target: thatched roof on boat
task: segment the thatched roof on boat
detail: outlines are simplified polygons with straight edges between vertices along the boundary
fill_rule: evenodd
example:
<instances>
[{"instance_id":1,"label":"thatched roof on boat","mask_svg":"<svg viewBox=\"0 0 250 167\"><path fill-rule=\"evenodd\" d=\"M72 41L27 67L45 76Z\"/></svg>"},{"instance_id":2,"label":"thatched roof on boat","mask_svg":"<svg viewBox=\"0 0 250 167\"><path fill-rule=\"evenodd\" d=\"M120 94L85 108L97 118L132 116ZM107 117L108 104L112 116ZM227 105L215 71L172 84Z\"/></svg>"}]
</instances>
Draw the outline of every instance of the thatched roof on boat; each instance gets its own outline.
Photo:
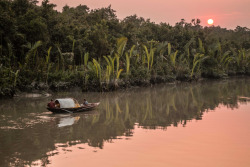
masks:
<instances>
[{"instance_id":1,"label":"thatched roof on boat","mask_svg":"<svg viewBox=\"0 0 250 167\"><path fill-rule=\"evenodd\" d=\"M56 104L58 102L60 104L60 108L70 108L79 107L80 106L78 102L76 102L78 101L72 98L63 98L61 99L56 99L55 102Z\"/></svg>"}]
</instances>

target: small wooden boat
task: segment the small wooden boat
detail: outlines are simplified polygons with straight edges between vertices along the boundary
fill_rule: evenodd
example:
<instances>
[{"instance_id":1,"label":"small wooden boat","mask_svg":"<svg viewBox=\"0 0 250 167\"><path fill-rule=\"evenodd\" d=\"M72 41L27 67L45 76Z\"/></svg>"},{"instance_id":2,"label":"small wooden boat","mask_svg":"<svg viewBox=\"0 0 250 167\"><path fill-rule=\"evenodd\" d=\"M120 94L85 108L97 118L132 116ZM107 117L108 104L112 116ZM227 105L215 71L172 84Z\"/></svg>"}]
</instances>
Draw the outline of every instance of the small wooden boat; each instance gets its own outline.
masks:
<instances>
[{"instance_id":1,"label":"small wooden boat","mask_svg":"<svg viewBox=\"0 0 250 167\"><path fill-rule=\"evenodd\" d=\"M79 104L76 99L70 98L64 98L62 99L56 99L55 102L56 106L55 108L51 108L47 107L48 110L54 113L72 113L88 111L92 110L97 107L100 103L101 102L95 103L88 103L87 105Z\"/></svg>"}]
</instances>

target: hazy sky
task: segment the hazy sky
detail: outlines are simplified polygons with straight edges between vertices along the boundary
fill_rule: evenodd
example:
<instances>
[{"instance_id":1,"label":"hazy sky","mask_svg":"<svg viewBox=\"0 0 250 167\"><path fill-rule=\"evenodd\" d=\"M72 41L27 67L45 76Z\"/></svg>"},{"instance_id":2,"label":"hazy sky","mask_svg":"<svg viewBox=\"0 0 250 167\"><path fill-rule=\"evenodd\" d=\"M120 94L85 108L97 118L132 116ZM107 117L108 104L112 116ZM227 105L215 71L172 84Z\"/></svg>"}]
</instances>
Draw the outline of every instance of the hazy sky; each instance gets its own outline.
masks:
<instances>
[{"instance_id":1,"label":"hazy sky","mask_svg":"<svg viewBox=\"0 0 250 167\"><path fill-rule=\"evenodd\" d=\"M109 6L111 4L112 9L116 10L116 14L120 20L124 18L124 17L136 14L139 16L146 18L150 18L150 20L157 23L164 22L174 25L175 23L180 21L183 17L186 21L190 22L192 18L197 18L201 19L203 26L207 26L207 20L211 17L214 21L215 26L219 25L221 27L233 29L238 25L250 28L250 0L50 0L50 2L57 5L56 9L61 11L62 7L67 4L72 7L78 6L79 4L86 5L90 8L93 9Z\"/></svg>"}]
</instances>

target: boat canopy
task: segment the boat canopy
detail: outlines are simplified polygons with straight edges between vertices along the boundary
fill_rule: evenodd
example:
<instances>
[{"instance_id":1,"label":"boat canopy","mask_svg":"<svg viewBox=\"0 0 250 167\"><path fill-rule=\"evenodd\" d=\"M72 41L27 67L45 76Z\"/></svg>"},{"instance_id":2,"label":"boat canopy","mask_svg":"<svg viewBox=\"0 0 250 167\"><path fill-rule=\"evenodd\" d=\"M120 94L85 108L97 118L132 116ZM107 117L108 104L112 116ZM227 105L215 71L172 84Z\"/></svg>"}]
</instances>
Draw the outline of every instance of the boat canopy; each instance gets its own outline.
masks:
<instances>
[{"instance_id":1,"label":"boat canopy","mask_svg":"<svg viewBox=\"0 0 250 167\"><path fill-rule=\"evenodd\" d=\"M56 99L55 102L58 101L60 105L60 108L72 108L79 107L80 106L78 102L76 102L78 101L72 98L64 98L62 99Z\"/></svg>"}]
</instances>

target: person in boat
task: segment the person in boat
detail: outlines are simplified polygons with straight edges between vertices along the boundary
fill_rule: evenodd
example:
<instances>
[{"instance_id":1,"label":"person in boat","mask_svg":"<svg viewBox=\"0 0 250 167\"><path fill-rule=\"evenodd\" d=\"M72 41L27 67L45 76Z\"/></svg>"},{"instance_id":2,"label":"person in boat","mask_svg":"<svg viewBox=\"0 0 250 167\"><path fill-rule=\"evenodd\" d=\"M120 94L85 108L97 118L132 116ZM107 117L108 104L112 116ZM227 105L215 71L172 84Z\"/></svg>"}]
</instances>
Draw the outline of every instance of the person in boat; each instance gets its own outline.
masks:
<instances>
[{"instance_id":1,"label":"person in boat","mask_svg":"<svg viewBox=\"0 0 250 167\"><path fill-rule=\"evenodd\" d=\"M56 108L60 108L60 104L58 100L55 101L55 106Z\"/></svg>"},{"instance_id":2,"label":"person in boat","mask_svg":"<svg viewBox=\"0 0 250 167\"><path fill-rule=\"evenodd\" d=\"M50 108L55 108L55 103L53 99L51 99L51 101L46 105Z\"/></svg>"},{"instance_id":3,"label":"person in boat","mask_svg":"<svg viewBox=\"0 0 250 167\"><path fill-rule=\"evenodd\" d=\"M89 104L87 100L85 98L83 104L84 105L88 105Z\"/></svg>"}]
</instances>

